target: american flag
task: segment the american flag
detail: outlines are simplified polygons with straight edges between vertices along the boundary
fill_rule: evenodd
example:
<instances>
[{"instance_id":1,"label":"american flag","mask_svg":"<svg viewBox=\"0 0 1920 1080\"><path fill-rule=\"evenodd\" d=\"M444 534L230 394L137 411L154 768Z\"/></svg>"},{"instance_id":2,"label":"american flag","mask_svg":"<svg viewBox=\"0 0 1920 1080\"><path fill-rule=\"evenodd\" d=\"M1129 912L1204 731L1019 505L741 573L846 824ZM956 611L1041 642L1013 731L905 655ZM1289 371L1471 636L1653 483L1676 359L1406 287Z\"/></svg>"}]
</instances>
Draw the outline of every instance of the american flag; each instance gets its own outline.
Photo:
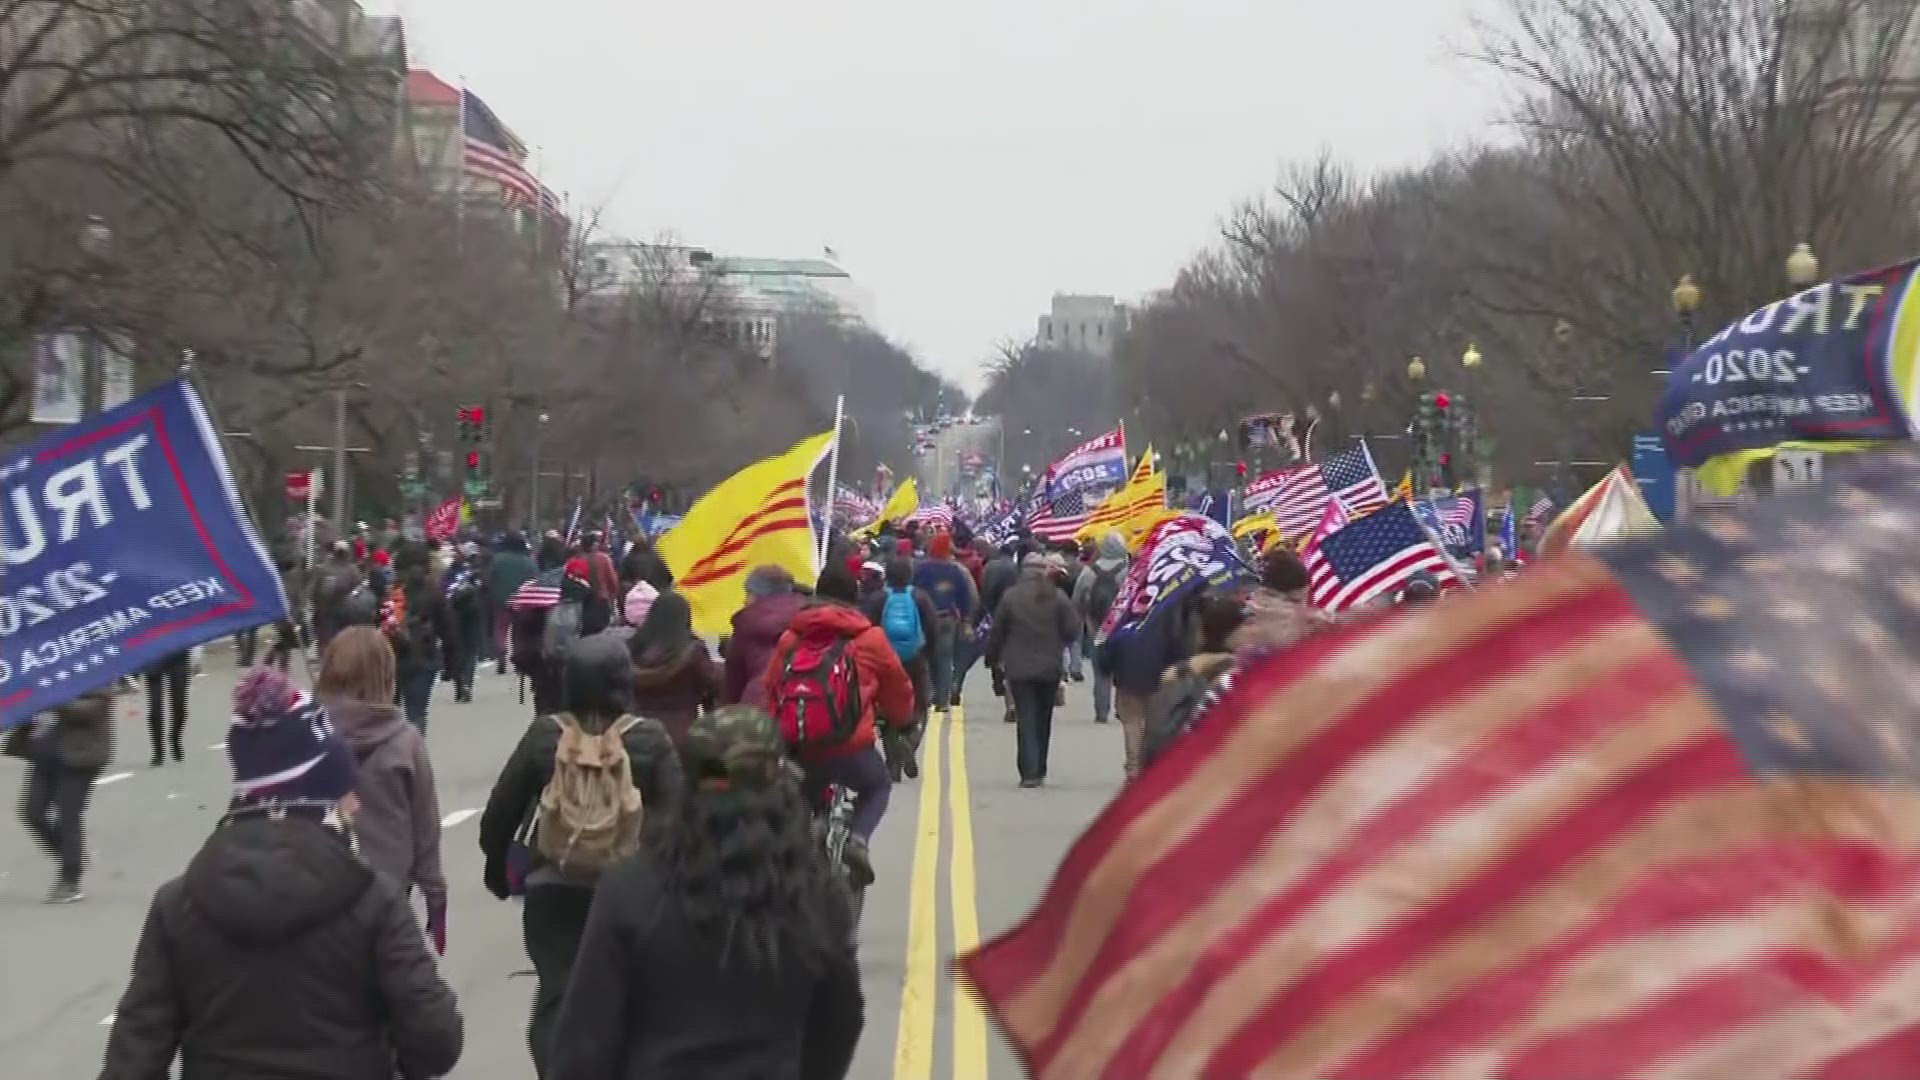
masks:
<instances>
[{"instance_id":1,"label":"american flag","mask_svg":"<svg viewBox=\"0 0 1920 1080\"><path fill-rule=\"evenodd\" d=\"M1444 496L1432 500L1432 506L1437 517L1442 524L1463 528L1470 528L1480 504L1475 496L1468 494Z\"/></svg>"},{"instance_id":2,"label":"american flag","mask_svg":"<svg viewBox=\"0 0 1920 1080\"><path fill-rule=\"evenodd\" d=\"M960 963L1033 1077L1591 1078L1892 1080L1920 1075L1920 749L1912 689L1920 678L1920 563L1909 540L1920 525L1920 459L1905 454L1897 467L1868 467L1828 492L1777 496L1725 517L1565 558L1512 582L1409 615L1319 636L1243 669L1222 702L1111 804L1069 851L1035 913Z\"/></svg>"},{"instance_id":3,"label":"american flag","mask_svg":"<svg viewBox=\"0 0 1920 1080\"><path fill-rule=\"evenodd\" d=\"M1321 541L1351 524L1352 519L1339 499L1330 497L1319 523L1300 552L1302 563L1309 576L1309 597L1317 604L1322 591L1330 592L1338 584L1334 570L1321 549Z\"/></svg>"},{"instance_id":4,"label":"american flag","mask_svg":"<svg viewBox=\"0 0 1920 1080\"><path fill-rule=\"evenodd\" d=\"M1541 494L1524 517L1524 524L1536 530L1544 526L1554 507L1553 501L1549 495Z\"/></svg>"},{"instance_id":5,"label":"american flag","mask_svg":"<svg viewBox=\"0 0 1920 1080\"><path fill-rule=\"evenodd\" d=\"M1367 516L1356 518L1326 535L1315 534L1313 555L1322 563L1318 571L1310 564L1312 603L1330 612L1343 612L1398 588L1421 571L1429 574L1442 585L1457 581L1456 573L1406 503L1396 503ZM1325 512L1330 519L1335 514L1331 504Z\"/></svg>"},{"instance_id":6,"label":"american flag","mask_svg":"<svg viewBox=\"0 0 1920 1080\"><path fill-rule=\"evenodd\" d=\"M1313 528L1320 521L1330 495L1337 495L1354 517L1364 516L1388 504L1388 494L1365 443L1334 454L1318 463L1304 465L1288 470L1271 504L1281 533L1296 537Z\"/></svg>"},{"instance_id":7,"label":"american flag","mask_svg":"<svg viewBox=\"0 0 1920 1080\"><path fill-rule=\"evenodd\" d=\"M1061 496L1050 502L1041 499L1028 522L1028 528L1033 535L1053 543L1071 540L1088 519L1089 513L1085 508L1086 496L1084 492L1075 491Z\"/></svg>"},{"instance_id":8,"label":"american flag","mask_svg":"<svg viewBox=\"0 0 1920 1080\"><path fill-rule=\"evenodd\" d=\"M874 520L880 512L880 504L846 485L838 485L833 502L834 519L846 525L861 526Z\"/></svg>"},{"instance_id":9,"label":"american flag","mask_svg":"<svg viewBox=\"0 0 1920 1080\"><path fill-rule=\"evenodd\" d=\"M539 575L526 581L509 597L508 606L516 610L543 610L557 606L561 598L561 575L557 570Z\"/></svg>"},{"instance_id":10,"label":"american flag","mask_svg":"<svg viewBox=\"0 0 1920 1080\"><path fill-rule=\"evenodd\" d=\"M903 523L915 523L924 528L930 528L951 532L954 522L954 512L952 508L943 504L935 504L927 506L923 506L904 519Z\"/></svg>"},{"instance_id":11,"label":"american flag","mask_svg":"<svg viewBox=\"0 0 1920 1080\"><path fill-rule=\"evenodd\" d=\"M464 143L463 164L466 175L487 180L497 185L506 201L523 203L531 207L541 205L544 188L520 162L526 151L525 144L512 134L485 103L475 94L462 89L460 109Z\"/></svg>"}]
</instances>

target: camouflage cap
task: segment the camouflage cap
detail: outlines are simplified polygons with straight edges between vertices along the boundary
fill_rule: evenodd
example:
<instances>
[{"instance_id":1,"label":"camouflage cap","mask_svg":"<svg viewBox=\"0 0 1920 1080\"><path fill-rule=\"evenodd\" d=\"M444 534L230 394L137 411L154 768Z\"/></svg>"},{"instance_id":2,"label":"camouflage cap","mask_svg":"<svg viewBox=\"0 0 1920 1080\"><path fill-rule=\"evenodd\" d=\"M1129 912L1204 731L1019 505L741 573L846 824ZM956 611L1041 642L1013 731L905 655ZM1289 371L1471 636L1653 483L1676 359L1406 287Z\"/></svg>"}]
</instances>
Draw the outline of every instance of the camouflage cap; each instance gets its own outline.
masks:
<instances>
[{"instance_id":1,"label":"camouflage cap","mask_svg":"<svg viewBox=\"0 0 1920 1080\"><path fill-rule=\"evenodd\" d=\"M697 718L689 728L685 746L685 758L695 785L711 788L729 783L743 787L765 787L778 777L785 749L776 721L760 708L748 705L733 705L714 710Z\"/></svg>"}]
</instances>

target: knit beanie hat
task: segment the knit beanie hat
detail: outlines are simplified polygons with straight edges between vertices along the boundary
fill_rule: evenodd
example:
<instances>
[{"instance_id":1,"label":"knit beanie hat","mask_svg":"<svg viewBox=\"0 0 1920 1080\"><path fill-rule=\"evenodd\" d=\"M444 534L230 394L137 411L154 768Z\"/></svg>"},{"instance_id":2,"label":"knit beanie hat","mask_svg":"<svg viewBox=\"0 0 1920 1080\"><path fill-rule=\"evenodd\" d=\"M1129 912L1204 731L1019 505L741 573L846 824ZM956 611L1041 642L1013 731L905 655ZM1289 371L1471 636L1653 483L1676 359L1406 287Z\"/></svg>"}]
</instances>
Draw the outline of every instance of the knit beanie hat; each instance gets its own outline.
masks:
<instances>
[{"instance_id":1,"label":"knit beanie hat","mask_svg":"<svg viewBox=\"0 0 1920 1080\"><path fill-rule=\"evenodd\" d=\"M947 559L952 555L953 541L949 534L942 532L934 535L928 546L928 554L935 559Z\"/></svg>"},{"instance_id":2,"label":"knit beanie hat","mask_svg":"<svg viewBox=\"0 0 1920 1080\"><path fill-rule=\"evenodd\" d=\"M629 626L638 627L644 623L648 612L659 595L657 589L648 582L642 581L637 583L626 594L623 604L623 614L625 621Z\"/></svg>"},{"instance_id":3,"label":"knit beanie hat","mask_svg":"<svg viewBox=\"0 0 1920 1080\"><path fill-rule=\"evenodd\" d=\"M794 580L792 574L784 568L777 565L768 564L755 567L747 576L744 587L747 597L755 599L794 591Z\"/></svg>"},{"instance_id":4,"label":"knit beanie hat","mask_svg":"<svg viewBox=\"0 0 1920 1080\"><path fill-rule=\"evenodd\" d=\"M291 685L278 669L268 666L252 670L234 691L235 712L226 745L234 773L234 806L287 805L332 806L355 789L357 769L353 752L336 733L324 709Z\"/></svg>"}]
</instances>

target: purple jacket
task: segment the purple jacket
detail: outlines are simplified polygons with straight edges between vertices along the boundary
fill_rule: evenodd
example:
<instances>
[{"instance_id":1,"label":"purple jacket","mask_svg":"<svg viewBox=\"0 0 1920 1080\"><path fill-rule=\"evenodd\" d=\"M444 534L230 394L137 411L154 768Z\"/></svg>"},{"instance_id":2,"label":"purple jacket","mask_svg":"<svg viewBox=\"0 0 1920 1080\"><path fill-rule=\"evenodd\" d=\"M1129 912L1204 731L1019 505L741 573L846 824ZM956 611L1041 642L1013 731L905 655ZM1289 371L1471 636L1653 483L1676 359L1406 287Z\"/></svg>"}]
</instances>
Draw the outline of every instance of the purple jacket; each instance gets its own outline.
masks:
<instances>
[{"instance_id":1,"label":"purple jacket","mask_svg":"<svg viewBox=\"0 0 1920 1080\"><path fill-rule=\"evenodd\" d=\"M353 823L364 862L408 891L417 885L430 907L446 905L447 887L442 867L440 813L436 788L424 738L395 706L336 699L321 701L335 727L355 752L360 768L357 792L361 808Z\"/></svg>"},{"instance_id":2,"label":"purple jacket","mask_svg":"<svg viewBox=\"0 0 1920 1080\"><path fill-rule=\"evenodd\" d=\"M779 641L796 614L806 606L806 597L796 593L782 593L754 599L735 614L732 621L733 631L726 654L721 704L746 703L766 707L764 677Z\"/></svg>"}]
</instances>

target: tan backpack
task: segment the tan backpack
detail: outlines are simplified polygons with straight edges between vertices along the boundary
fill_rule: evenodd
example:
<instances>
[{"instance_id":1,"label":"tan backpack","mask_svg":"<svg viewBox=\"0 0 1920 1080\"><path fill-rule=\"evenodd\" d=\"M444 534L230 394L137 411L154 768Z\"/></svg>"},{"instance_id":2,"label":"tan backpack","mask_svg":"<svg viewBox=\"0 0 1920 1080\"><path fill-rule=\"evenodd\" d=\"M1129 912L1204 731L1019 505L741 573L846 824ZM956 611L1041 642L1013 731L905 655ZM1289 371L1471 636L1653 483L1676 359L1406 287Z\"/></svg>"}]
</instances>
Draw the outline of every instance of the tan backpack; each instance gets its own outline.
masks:
<instances>
[{"instance_id":1,"label":"tan backpack","mask_svg":"<svg viewBox=\"0 0 1920 1080\"><path fill-rule=\"evenodd\" d=\"M642 796L633 781L631 764L623 736L640 721L637 717L623 716L598 735L586 732L572 715L563 712L554 716L561 729L551 779L539 797L532 846L537 855L571 878L592 880L609 867L638 850L644 809Z\"/></svg>"}]
</instances>

